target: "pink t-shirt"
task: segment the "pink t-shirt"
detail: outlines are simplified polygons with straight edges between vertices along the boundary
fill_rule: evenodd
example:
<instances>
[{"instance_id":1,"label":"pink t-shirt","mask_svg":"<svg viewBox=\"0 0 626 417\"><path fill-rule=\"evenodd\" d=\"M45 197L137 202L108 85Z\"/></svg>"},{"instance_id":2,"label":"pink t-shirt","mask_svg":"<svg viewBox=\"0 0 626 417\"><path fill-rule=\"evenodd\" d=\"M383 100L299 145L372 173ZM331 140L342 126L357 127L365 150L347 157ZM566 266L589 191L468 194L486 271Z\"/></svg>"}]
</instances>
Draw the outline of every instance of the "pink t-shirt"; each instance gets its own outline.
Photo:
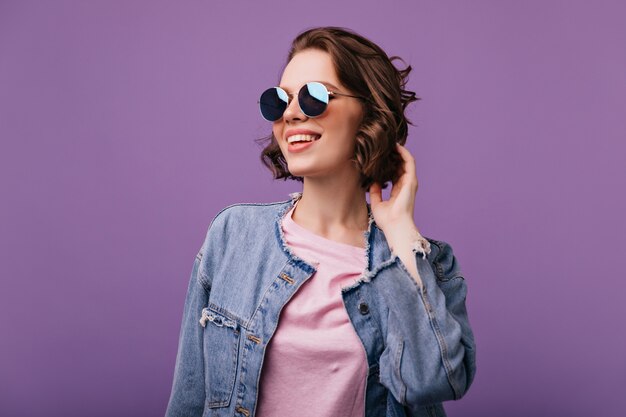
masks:
<instances>
[{"instance_id":1,"label":"pink t-shirt","mask_svg":"<svg viewBox=\"0 0 626 417\"><path fill-rule=\"evenodd\" d=\"M266 349L261 376L256 417L315 417L326 416L363 417L366 385L368 372L365 350L348 317L341 294L341 288L353 284L365 269L365 249L327 239L312 232L295 223L292 218L293 207L281 222L285 238L291 250L299 257L316 266L316 272L303 284L282 309L278 326Z\"/></svg>"}]
</instances>

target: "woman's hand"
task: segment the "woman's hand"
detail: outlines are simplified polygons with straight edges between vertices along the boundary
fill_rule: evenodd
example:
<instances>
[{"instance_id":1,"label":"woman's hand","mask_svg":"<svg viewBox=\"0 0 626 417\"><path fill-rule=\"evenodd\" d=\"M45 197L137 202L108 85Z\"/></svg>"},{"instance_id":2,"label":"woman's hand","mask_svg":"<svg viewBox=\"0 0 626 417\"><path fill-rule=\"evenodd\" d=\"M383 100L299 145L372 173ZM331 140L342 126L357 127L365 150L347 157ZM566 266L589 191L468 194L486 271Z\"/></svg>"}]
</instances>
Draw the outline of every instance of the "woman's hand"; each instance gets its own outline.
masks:
<instances>
[{"instance_id":1,"label":"woman's hand","mask_svg":"<svg viewBox=\"0 0 626 417\"><path fill-rule=\"evenodd\" d=\"M403 164L404 172L396 183L392 183L392 187L389 200L382 201L382 187L377 183L372 184L369 190L372 214L377 225L382 229L385 234L395 235L401 230L408 227L412 227L416 229L413 219L416 192L418 188L418 182L415 171L415 160L408 150L400 144L396 144L399 152L404 162Z\"/></svg>"},{"instance_id":2,"label":"woman's hand","mask_svg":"<svg viewBox=\"0 0 626 417\"><path fill-rule=\"evenodd\" d=\"M382 201L382 190L379 184L374 183L370 188L370 198L372 214L377 225L382 229L390 249L402 262L419 287L423 285L418 270L413 249L422 237L414 223L413 216L415 197L418 187L418 183L415 171L415 162L410 152L397 143L397 148L404 161L404 172L397 182L393 184L389 200Z\"/></svg>"}]
</instances>

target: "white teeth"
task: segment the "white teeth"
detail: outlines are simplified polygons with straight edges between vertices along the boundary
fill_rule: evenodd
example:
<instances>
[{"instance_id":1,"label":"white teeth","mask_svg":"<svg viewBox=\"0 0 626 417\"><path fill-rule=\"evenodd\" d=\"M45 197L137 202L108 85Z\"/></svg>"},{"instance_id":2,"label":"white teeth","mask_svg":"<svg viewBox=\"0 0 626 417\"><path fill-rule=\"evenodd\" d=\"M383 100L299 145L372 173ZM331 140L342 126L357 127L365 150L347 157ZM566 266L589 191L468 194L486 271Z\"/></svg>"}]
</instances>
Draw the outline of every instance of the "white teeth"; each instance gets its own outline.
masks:
<instances>
[{"instance_id":1,"label":"white teeth","mask_svg":"<svg viewBox=\"0 0 626 417\"><path fill-rule=\"evenodd\" d=\"M293 135L288 138L288 143L292 143L300 141L305 141L309 142L314 140L319 139L320 135L313 135L295 134L297 135Z\"/></svg>"}]
</instances>

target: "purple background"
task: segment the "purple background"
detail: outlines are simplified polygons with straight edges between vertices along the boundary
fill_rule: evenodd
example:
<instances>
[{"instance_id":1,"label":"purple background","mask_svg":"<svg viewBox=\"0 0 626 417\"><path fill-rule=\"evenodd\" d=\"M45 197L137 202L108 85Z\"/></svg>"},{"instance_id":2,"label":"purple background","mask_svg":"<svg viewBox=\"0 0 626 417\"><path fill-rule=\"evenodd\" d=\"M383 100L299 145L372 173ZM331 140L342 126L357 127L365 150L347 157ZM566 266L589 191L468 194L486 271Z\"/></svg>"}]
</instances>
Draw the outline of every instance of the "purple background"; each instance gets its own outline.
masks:
<instances>
[{"instance_id":1,"label":"purple background","mask_svg":"<svg viewBox=\"0 0 626 417\"><path fill-rule=\"evenodd\" d=\"M321 25L347 26L375 41L391 55L400 55L415 68L408 84L423 100L410 106L413 123L407 144L416 159L419 182L415 217L423 234L452 243L469 284L468 307L477 342L478 370L474 384L464 399L446 405L450 416L624 416L626 380L626 311L624 278L626 91L626 8L621 1L398 1L306 2L146 1L0 1L0 182L2 195L0 233L0 414L4 416L156 416L164 413L171 386L183 302L192 264L212 217L228 203L283 201L289 192L300 190L300 183L275 181L261 164L255 139L269 132L270 126L259 117L256 100L262 90L277 83L291 39L304 28Z\"/></svg>"}]
</instances>

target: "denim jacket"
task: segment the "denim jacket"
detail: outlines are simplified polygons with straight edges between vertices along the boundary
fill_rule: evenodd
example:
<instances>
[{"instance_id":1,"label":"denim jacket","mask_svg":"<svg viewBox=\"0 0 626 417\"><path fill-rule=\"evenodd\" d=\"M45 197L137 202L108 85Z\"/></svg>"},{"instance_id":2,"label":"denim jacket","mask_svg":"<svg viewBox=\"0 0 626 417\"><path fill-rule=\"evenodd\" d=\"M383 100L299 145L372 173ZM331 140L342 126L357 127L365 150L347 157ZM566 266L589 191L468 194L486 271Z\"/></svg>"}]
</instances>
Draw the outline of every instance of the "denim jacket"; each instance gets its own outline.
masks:
<instances>
[{"instance_id":1,"label":"denim jacket","mask_svg":"<svg viewBox=\"0 0 626 417\"><path fill-rule=\"evenodd\" d=\"M289 200L271 203L235 204L222 209L211 222L204 242L194 261L185 301L171 394L166 413L166 417L217 416L254 417L256 409L260 377L266 348L277 327L281 310L303 283L316 272L315 266L296 256L286 244L280 221L301 195L294 192ZM342 291L344 306L365 351L368 369L365 398L365 417L446 416L441 402L461 398L472 383L475 372L475 343L465 307L466 284L450 245L445 242L422 237L423 245L416 245L413 251L423 287L419 287L400 259L391 252L381 229L376 226L368 203L369 225L365 233L367 266L360 278Z\"/></svg>"}]
</instances>

